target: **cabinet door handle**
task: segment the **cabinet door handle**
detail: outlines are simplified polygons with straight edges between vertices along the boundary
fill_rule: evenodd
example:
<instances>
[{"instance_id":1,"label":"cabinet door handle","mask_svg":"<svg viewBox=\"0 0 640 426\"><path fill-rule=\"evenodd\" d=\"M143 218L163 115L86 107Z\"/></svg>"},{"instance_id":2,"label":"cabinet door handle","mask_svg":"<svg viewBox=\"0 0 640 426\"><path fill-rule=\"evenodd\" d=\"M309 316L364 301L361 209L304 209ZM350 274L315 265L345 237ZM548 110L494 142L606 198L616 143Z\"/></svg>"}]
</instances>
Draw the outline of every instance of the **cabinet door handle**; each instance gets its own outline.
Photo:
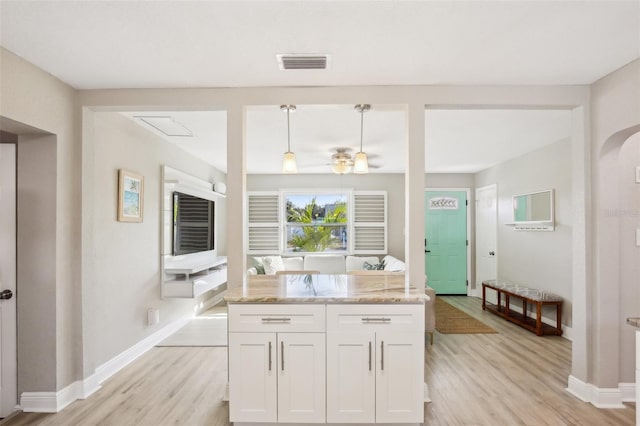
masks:
<instances>
[{"instance_id":1,"label":"cabinet door handle","mask_svg":"<svg viewBox=\"0 0 640 426\"><path fill-rule=\"evenodd\" d=\"M370 340L368 350L369 350L368 357L369 355L368 361L369 371L373 370L372 369L372 343Z\"/></svg>"},{"instance_id":2,"label":"cabinet door handle","mask_svg":"<svg viewBox=\"0 0 640 426\"><path fill-rule=\"evenodd\" d=\"M284 371L285 360L284 359L284 343L285 342L281 341L281 370Z\"/></svg>"},{"instance_id":3,"label":"cabinet door handle","mask_svg":"<svg viewBox=\"0 0 640 426\"><path fill-rule=\"evenodd\" d=\"M372 317L374 318L369 317L365 317L360 320L363 322L391 322L391 318L377 317Z\"/></svg>"},{"instance_id":4,"label":"cabinet door handle","mask_svg":"<svg viewBox=\"0 0 640 426\"><path fill-rule=\"evenodd\" d=\"M272 343L273 342L269 341L269 345L268 360L268 370L271 371L272 369Z\"/></svg>"},{"instance_id":5,"label":"cabinet door handle","mask_svg":"<svg viewBox=\"0 0 640 426\"><path fill-rule=\"evenodd\" d=\"M261 321L264 322L268 323L271 322L290 322L291 320L291 318L283 318L285 317L277 318L278 317L274 318L269 317L265 318L262 318Z\"/></svg>"},{"instance_id":6,"label":"cabinet door handle","mask_svg":"<svg viewBox=\"0 0 640 426\"><path fill-rule=\"evenodd\" d=\"M381 370L384 371L384 341L381 341Z\"/></svg>"}]
</instances>

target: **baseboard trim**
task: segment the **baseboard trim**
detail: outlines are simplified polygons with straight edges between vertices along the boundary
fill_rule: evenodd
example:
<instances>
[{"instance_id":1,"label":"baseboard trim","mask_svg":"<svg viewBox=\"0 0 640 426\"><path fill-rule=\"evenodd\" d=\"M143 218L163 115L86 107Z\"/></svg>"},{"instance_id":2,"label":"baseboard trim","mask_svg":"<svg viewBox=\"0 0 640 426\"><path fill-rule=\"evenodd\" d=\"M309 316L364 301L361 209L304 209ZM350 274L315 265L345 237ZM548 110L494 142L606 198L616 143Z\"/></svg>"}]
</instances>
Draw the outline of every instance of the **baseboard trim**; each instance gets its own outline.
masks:
<instances>
[{"instance_id":1,"label":"baseboard trim","mask_svg":"<svg viewBox=\"0 0 640 426\"><path fill-rule=\"evenodd\" d=\"M635 384L631 383L620 383L617 388L599 388L592 384L584 382L573 376L569 376L567 391L579 399L590 403L598 408L609 409L613 409L626 408L622 401L629 401L631 402L635 400Z\"/></svg>"},{"instance_id":2,"label":"baseboard trim","mask_svg":"<svg viewBox=\"0 0 640 426\"><path fill-rule=\"evenodd\" d=\"M110 360L96 368L95 373L83 380L79 380L56 392L23 392L20 396L20 407L25 412L55 413L60 411L77 399L85 399L100 389L102 383L166 338L188 323L192 319L188 317L173 321Z\"/></svg>"},{"instance_id":3,"label":"baseboard trim","mask_svg":"<svg viewBox=\"0 0 640 426\"><path fill-rule=\"evenodd\" d=\"M625 402L636 402L636 384L634 383L620 383L619 386L622 396L622 401Z\"/></svg>"}]
</instances>

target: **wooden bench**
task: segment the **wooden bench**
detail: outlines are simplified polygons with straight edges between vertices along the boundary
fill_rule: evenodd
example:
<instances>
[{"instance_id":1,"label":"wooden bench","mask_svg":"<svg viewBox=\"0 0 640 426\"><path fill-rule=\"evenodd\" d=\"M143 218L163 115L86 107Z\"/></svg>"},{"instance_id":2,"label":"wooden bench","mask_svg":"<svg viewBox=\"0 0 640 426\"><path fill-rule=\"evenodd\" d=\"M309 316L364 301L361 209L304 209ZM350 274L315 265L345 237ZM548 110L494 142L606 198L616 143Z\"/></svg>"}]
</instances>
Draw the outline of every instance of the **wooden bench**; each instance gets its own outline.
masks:
<instances>
[{"instance_id":1,"label":"wooden bench","mask_svg":"<svg viewBox=\"0 0 640 426\"><path fill-rule=\"evenodd\" d=\"M488 311L500 316L539 335L562 335L561 322L562 303L563 301L561 297L547 292L514 284L506 283L499 283L494 280L482 282L482 309ZM542 322L542 310L543 306L554 306L556 310L556 328L550 325ZM497 304L487 302L486 295L487 289L494 290L497 295ZM519 299L522 304L522 314L512 309L511 304L513 298ZM527 316L527 308L529 304L536 306L536 319ZM504 298L504 305L501 303Z\"/></svg>"}]
</instances>

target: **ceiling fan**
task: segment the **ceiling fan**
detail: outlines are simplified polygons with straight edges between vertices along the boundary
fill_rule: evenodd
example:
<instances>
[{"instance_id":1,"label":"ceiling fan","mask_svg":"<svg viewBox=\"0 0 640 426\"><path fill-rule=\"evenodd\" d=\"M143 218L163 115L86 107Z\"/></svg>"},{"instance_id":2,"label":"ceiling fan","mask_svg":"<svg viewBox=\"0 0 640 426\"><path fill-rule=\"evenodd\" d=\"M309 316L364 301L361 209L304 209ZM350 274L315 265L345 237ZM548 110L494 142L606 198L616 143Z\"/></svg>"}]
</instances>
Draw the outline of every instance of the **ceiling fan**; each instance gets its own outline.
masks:
<instances>
[{"instance_id":1,"label":"ceiling fan","mask_svg":"<svg viewBox=\"0 0 640 426\"><path fill-rule=\"evenodd\" d=\"M345 174L350 173L354 165L354 160L352 156L349 152L352 149L348 148L339 147L341 148L335 148L335 152L331 156L331 162L327 164L330 165L333 172L337 174ZM381 166L369 164L369 168L378 168Z\"/></svg>"}]
</instances>

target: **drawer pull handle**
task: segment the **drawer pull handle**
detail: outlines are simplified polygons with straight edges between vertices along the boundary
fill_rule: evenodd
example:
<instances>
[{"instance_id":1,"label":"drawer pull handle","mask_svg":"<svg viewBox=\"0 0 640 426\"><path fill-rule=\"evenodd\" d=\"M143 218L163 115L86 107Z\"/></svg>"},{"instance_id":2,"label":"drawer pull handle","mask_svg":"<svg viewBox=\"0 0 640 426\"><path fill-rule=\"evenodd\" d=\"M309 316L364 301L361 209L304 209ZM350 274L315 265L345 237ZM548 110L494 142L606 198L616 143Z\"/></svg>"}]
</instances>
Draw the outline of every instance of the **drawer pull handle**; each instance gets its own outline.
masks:
<instances>
[{"instance_id":1,"label":"drawer pull handle","mask_svg":"<svg viewBox=\"0 0 640 426\"><path fill-rule=\"evenodd\" d=\"M386 318L382 317L378 318L374 317L375 318L366 317L364 318L362 318L362 322L391 322L391 318Z\"/></svg>"},{"instance_id":2,"label":"drawer pull handle","mask_svg":"<svg viewBox=\"0 0 640 426\"><path fill-rule=\"evenodd\" d=\"M268 362L268 370L271 371L272 369L272 343L273 342L269 341L269 345Z\"/></svg>"},{"instance_id":3,"label":"drawer pull handle","mask_svg":"<svg viewBox=\"0 0 640 426\"><path fill-rule=\"evenodd\" d=\"M285 317L279 318L273 318L267 317L269 318L262 318L261 321L266 323L275 322L290 322L291 320L291 318L283 318Z\"/></svg>"},{"instance_id":4,"label":"drawer pull handle","mask_svg":"<svg viewBox=\"0 0 640 426\"><path fill-rule=\"evenodd\" d=\"M384 371L384 341L381 341L381 370Z\"/></svg>"},{"instance_id":5,"label":"drawer pull handle","mask_svg":"<svg viewBox=\"0 0 640 426\"><path fill-rule=\"evenodd\" d=\"M285 362L284 357L284 343L285 342L281 341L281 370L284 371L284 366Z\"/></svg>"},{"instance_id":6,"label":"drawer pull handle","mask_svg":"<svg viewBox=\"0 0 640 426\"><path fill-rule=\"evenodd\" d=\"M368 346L369 352L369 357L368 361L369 371L373 370L372 369L372 343L370 340L369 344L369 348Z\"/></svg>"}]
</instances>

